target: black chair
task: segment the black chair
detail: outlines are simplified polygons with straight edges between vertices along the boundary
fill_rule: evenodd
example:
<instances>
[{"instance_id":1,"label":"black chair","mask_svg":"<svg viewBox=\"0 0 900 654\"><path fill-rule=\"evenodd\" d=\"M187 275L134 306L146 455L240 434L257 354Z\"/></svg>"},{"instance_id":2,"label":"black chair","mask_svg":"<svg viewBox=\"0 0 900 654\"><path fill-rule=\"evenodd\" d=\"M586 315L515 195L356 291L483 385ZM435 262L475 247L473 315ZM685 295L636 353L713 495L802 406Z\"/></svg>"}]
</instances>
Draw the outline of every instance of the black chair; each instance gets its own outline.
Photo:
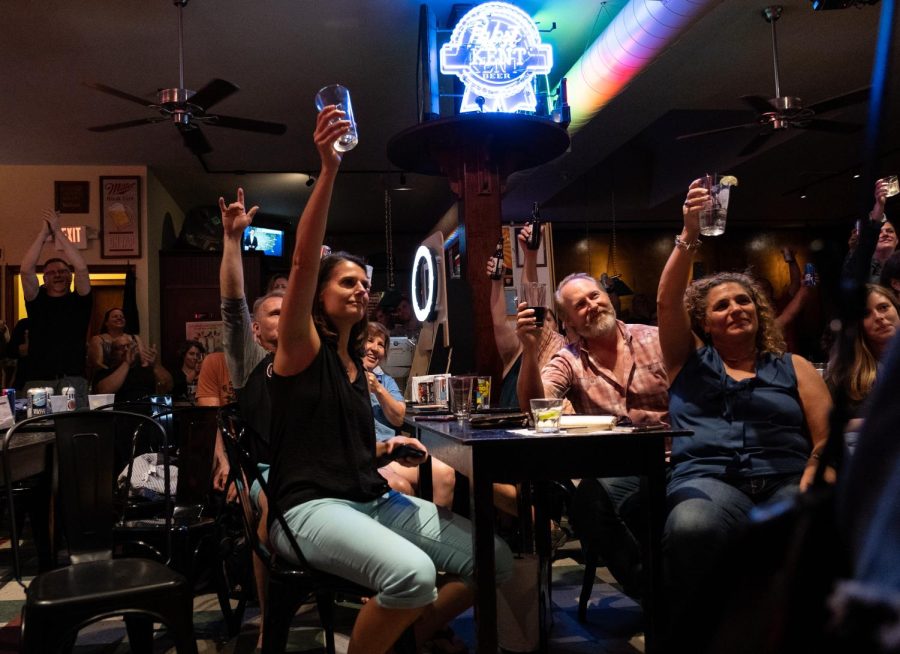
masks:
<instances>
[{"instance_id":1,"label":"black chair","mask_svg":"<svg viewBox=\"0 0 900 654\"><path fill-rule=\"evenodd\" d=\"M170 456L161 460L177 467L177 481L174 500L168 511L159 511L148 516L146 506L134 511L135 503L129 503L117 532L122 535L142 536L141 541L153 543L160 541L159 532L166 524L166 517L170 517L173 540L171 565L177 570L193 578L192 571L198 560L203 533L211 531L215 519L206 515L212 483L212 473L217 425L217 407L185 407L167 410L153 417L165 429L167 422L171 430L165 441ZM132 468L128 469L126 487L131 484ZM140 454L140 449L134 445L132 454Z\"/></svg>"},{"instance_id":2,"label":"black chair","mask_svg":"<svg viewBox=\"0 0 900 654\"><path fill-rule=\"evenodd\" d=\"M268 591L264 620L262 654L284 653L292 620L300 606L314 596L326 639L326 652L335 654L334 627L334 606L337 596L357 599L374 595L374 591L342 578L316 570L308 564L290 530L283 515L273 501L268 503L270 517L278 522L288 537L294 554L300 564L292 563L264 546L258 539L256 510L249 496L250 486L255 482L260 484L263 493L269 496L267 483L247 451L247 439L260 438L239 417L234 405L221 408L219 415L220 428L229 462L231 482L237 481L238 501L241 507L245 533L255 552L265 564L268 572ZM404 633L395 645L393 650L399 653L412 653L416 651L414 634L411 626Z\"/></svg>"},{"instance_id":3,"label":"black chair","mask_svg":"<svg viewBox=\"0 0 900 654\"><path fill-rule=\"evenodd\" d=\"M201 407L193 406L169 408L150 404L155 420L169 430L167 440L171 456L169 461L178 468L174 504L168 514L171 518L171 555L170 566L187 577L195 591L200 591L211 582L219 600L229 637L237 636L246 600L240 599L236 608L231 606L230 585L227 580L217 537L218 527L210 502L217 423L217 407ZM115 538L124 545L135 542L157 548L166 536L165 513L158 512L148 515L147 506L139 504L138 517L127 517L116 527ZM127 512L134 513L136 504L129 502Z\"/></svg>"},{"instance_id":4,"label":"black chair","mask_svg":"<svg viewBox=\"0 0 900 654\"><path fill-rule=\"evenodd\" d=\"M77 411L25 420L9 429L3 441L3 457L6 481L11 479L9 448L17 432L43 420L49 420L48 429L56 432L57 505L61 513L60 523L68 548L70 565L40 574L27 586L22 618L21 652L43 654L70 648L81 628L96 621L113 616L125 616L132 652L152 652L152 622L159 621L166 626L180 654L197 653L192 624L192 594L185 578L161 563L143 558L113 558L114 490L113 462L115 437L122 428L150 431L163 429L151 419L141 415L116 411ZM22 586L14 503L10 499L14 577Z\"/></svg>"}]
</instances>

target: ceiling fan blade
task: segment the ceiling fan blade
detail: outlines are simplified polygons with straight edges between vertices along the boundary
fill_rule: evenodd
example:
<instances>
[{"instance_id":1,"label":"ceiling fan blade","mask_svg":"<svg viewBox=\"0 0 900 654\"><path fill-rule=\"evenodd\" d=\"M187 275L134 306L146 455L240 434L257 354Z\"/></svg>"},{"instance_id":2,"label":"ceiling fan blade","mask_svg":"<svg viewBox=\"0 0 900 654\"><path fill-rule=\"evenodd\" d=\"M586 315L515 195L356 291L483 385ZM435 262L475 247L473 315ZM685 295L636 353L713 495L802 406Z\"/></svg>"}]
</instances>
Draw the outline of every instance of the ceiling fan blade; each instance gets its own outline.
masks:
<instances>
[{"instance_id":1,"label":"ceiling fan blade","mask_svg":"<svg viewBox=\"0 0 900 654\"><path fill-rule=\"evenodd\" d=\"M130 94L97 82L83 82L83 85L96 90L112 95L121 99L133 102L141 105L145 107L156 107L157 105L153 102Z\"/></svg>"},{"instance_id":2,"label":"ceiling fan blade","mask_svg":"<svg viewBox=\"0 0 900 654\"><path fill-rule=\"evenodd\" d=\"M852 92L821 101L806 108L818 114L824 113L857 104L867 102L870 94L870 88L866 87Z\"/></svg>"},{"instance_id":3,"label":"ceiling fan blade","mask_svg":"<svg viewBox=\"0 0 900 654\"><path fill-rule=\"evenodd\" d=\"M216 78L212 80L190 97L189 103L200 107L206 111L211 107L229 96L239 90L237 86L228 81Z\"/></svg>"},{"instance_id":4,"label":"ceiling fan blade","mask_svg":"<svg viewBox=\"0 0 900 654\"><path fill-rule=\"evenodd\" d=\"M202 132L197 126L191 125L189 126L179 126L178 128L182 136L185 145L193 154L197 156L211 152L212 148Z\"/></svg>"},{"instance_id":5,"label":"ceiling fan blade","mask_svg":"<svg viewBox=\"0 0 900 654\"><path fill-rule=\"evenodd\" d=\"M167 120L165 117L152 117L150 118L145 118L109 124L99 126L89 127L88 130L94 132L106 132L126 128L158 123Z\"/></svg>"},{"instance_id":6,"label":"ceiling fan blade","mask_svg":"<svg viewBox=\"0 0 900 654\"><path fill-rule=\"evenodd\" d=\"M775 132L768 129L757 134L738 154L739 157L750 156L748 155L755 153Z\"/></svg>"},{"instance_id":7,"label":"ceiling fan blade","mask_svg":"<svg viewBox=\"0 0 900 654\"><path fill-rule=\"evenodd\" d=\"M677 136L675 140L682 140L729 131L751 127L759 127L759 122L751 122L738 125L734 125L726 127L707 130Z\"/></svg>"},{"instance_id":8,"label":"ceiling fan blade","mask_svg":"<svg viewBox=\"0 0 900 654\"><path fill-rule=\"evenodd\" d=\"M843 133L847 134L859 131L863 126L859 124L821 119L814 119L797 126L804 129L808 129L818 131L836 133Z\"/></svg>"},{"instance_id":9,"label":"ceiling fan blade","mask_svg":"<svg viewBox=\"0 0 900 654\"><path fill-rule=\"evenodd\" d=\"M287 128L284 124L258 120L221 115L208 115L203 117L204 123L208 125L248 131L280 135L285 133Z\"/></svg>"},{"instance_id":10,"label":"ceiling fan blade","mask_svg":"<svg viewBox=\"0 0 900 654\"><path fill-rule=\"evenodd\" d=\"M757 95L747 95L740 98L743 102L752 108L756 113L763 114L775 111L776 109L772 104L769 98Z\"/></svg>"}]
</instances>

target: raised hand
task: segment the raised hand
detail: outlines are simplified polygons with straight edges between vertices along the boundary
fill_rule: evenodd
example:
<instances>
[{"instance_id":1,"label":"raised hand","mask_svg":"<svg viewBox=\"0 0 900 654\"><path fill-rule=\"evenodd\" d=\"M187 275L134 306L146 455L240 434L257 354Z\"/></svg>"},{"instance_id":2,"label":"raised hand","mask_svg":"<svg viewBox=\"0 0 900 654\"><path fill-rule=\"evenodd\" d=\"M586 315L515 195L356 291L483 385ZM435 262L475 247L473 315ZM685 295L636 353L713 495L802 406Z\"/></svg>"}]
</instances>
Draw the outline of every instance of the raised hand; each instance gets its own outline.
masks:
<instances>
[{"instance_id":1,"label":"raised hand","mask_svg":"<svg viewBox=\"0 0 900 654\"><path fill-rule=\"evenodd\" d=\"M492 255L487 261L486 270L486 275L494 281L500 281L500 279L494 279L493 276L496 267L496 263L495 259Z\"/></svg>"},{"instance_id":2,"label":"raised hand","mask_svg":"<svg viewBox=\"0 0 900 654\"><path fill-rule=\"evenodd\" d=\"M520 341L525 348L537 347L540 343L542 327L536 326L536 319L533 308L528 308L527 302L518 302L517 309L516 333Z\"/></svg>"},{"instance_id":3,"label":"raised hand","mask_svg":"<svg viewBox=\"0 0 900 654\"><path fill-rule=\"evenodd\" d=\"M45 209L43 212L43 218L48 229L48 233L53 234L60 230L59 219L59 213L53 210Z\"/></svg>"},{"instance_id":4,"label":"raised hand","mask_svg":"<svg viewBox=\"0 0 900 654\"><path fill-rule=\"evenodd\" d=\"M874 192L875 202L870 217L872 220L877 220L884 216L889 183L883 179L875 182Z\"/></svg>"},{"instance_id":5,"label":"raised hand","mask_svg":"<svg viewBox=\"0 0 900 654\"><path fill-rule=\"evenodd\" d=\"M155 345L151 345L151 346L140 349L141 365L144 367L153 367L158 357L158 351Z\"/></svg>"},{"instance_id":6,"label":"raised hand","mask_svg":"<svg viewBox=\"0 0 900 654\"><path fill-rule=\"evenodd\" d=\"M518 232L517 239L524 252L529 252L528 243L532 233L533 227L530 223L526 225Z\"/></svg>"},{"instance_id":7,"label":"raised hand","mask_svg":"<svg viewBox=\"0 0 900 654\"><path fill-rule=\"evenodd\" d=\"M334 149L333 145L341 136L350 130L350 121L342 119L347 114L333 105L327 105L318 115L313 138L321 159L323 169L337 168L342 160L342 155Z\"/></svg>"},{"instance_id":8,"label":"raised hand","mask_svg":"<svg viewBox=\"0 0 900 654\"><path fill-rule=\"evenodd\" d=\"M694 240L699 232L699 217L701 210L709 206L711 201L709 190L702 186L702 179L695 179L690 185L686 199L683 205L683 217L686 234L690 240Z\"/></svg>"},{"instance_id":9,"label":"raised hand","mask_svg":"<svg viewBox=\"0 0 900 654\"><path fill-rule=\"evenodd\" d=\"M254 216L258 210L258 206L254 206L247 212L245 208L245 198L243 188L237 188L237 201L226 205L225 201L223 197L219 197L219 206L221 213L225 238L236 239L240 239L244 231L252 222Z\"/></svg>"}]
</instances>

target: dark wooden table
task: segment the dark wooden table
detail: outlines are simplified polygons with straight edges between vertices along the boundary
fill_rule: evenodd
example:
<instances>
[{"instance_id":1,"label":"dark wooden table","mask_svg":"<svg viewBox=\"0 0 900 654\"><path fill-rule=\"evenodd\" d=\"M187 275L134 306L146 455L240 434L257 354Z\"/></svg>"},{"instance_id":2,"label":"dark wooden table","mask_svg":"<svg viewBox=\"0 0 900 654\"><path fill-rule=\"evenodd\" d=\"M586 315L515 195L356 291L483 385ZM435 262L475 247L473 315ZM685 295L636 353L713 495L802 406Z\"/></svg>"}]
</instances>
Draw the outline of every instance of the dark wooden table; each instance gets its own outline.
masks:
<instances>
[{"instance_id":1,"label":"dark wooden table","mask_svg":"<svg viewBox=\"0 0 900 654\"><path fill-rule=\"evenodd\" d=\"M642 433L625 433L524 435L503 429L473 429L467 424L418 419L410 415L405 423L435 456L468 478L470 487L470 515L473 525L473 544L475 555L475 578L478 589L475 607L477 651L483 654L493 654L497 651L496 612L496 592L494 584L494 518L493 483L539 482L590 477L638 475L643 479L642 490L647 496L646 544L643 553L646 586L643 601L646 624L645 635L647 652L659 652L659 638L665 617L661 563L661 540L665 514L666 465L665 458L665 441L667 436L688 436L690 431L661 431ZM538 553L543 556L550 555L549 522L538 495L536 503L535 528ZM542 614L541 635L541 651L547 651L547 629Z\"/></svg>"},{"instance_id":2,"label":"dark wooden table","mask_svg":"<svg viewBox=\"0 0 900 654\"><path fill-rule=\"evenodd\" d=\"M47 469L48 459L50 448L55 439L55 433L51 431L38 431L34 432L21 432L16 434L10 445L10 462L12 482L16 482L42 473ZM4 467L0 464L0 483L5 483L5 476Z\"/></svg>"},{"instance_id":3,"label":"dark wooden table","mask_svg":"<svg viewBox=\"0 0 900 654\"><path fill-rule=\"evenodd\" d=\"M52 486L53 446L56 434L52 431L27 431L17 433L10 445L9 453L10 459L11 483L19 482L33 477L37 480L32 490L28 507L24 507L30 512L32 532L38 556L40 570L47 570L53 567L51 542L53 537L51 504ZM0 487L6 487L7 483L3 461L0 457Z\"/></svg>"}]
</instances>

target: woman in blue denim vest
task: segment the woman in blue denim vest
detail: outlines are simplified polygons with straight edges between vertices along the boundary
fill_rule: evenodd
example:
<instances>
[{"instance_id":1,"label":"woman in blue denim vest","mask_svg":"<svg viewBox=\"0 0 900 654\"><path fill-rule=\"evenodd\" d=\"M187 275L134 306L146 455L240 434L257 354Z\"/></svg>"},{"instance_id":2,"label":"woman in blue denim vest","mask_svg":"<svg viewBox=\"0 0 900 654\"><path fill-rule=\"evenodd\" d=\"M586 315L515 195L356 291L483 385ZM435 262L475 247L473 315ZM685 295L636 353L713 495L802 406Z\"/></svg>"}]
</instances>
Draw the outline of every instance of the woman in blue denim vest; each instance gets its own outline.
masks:
<instances>
[{"instance_id":1,"label":"woman in blue denim vest","mask_svg":"<svg viewBox=\"0 0 900 654\"><path fill-rule=\"evenodd\" d=\"M689 283L694 252L699 248L699 213L710 201L709 192L696 179L690 186L683 208L684 227L661 276L658 293L659 336L670 383L670 418L673 428L694 430L693 436L673 439L672 476L667 490L670 509L664 532L665 570L670 589L675 590L682 607L690 603L690 592L724 564L723 552L749 522L749 513L755 505L805 489L812 480L826 439L830 397L821 376L805 358L784 352L784 341L765 295L749 275L724 272Z\"/></svg>"}]
</instances>

